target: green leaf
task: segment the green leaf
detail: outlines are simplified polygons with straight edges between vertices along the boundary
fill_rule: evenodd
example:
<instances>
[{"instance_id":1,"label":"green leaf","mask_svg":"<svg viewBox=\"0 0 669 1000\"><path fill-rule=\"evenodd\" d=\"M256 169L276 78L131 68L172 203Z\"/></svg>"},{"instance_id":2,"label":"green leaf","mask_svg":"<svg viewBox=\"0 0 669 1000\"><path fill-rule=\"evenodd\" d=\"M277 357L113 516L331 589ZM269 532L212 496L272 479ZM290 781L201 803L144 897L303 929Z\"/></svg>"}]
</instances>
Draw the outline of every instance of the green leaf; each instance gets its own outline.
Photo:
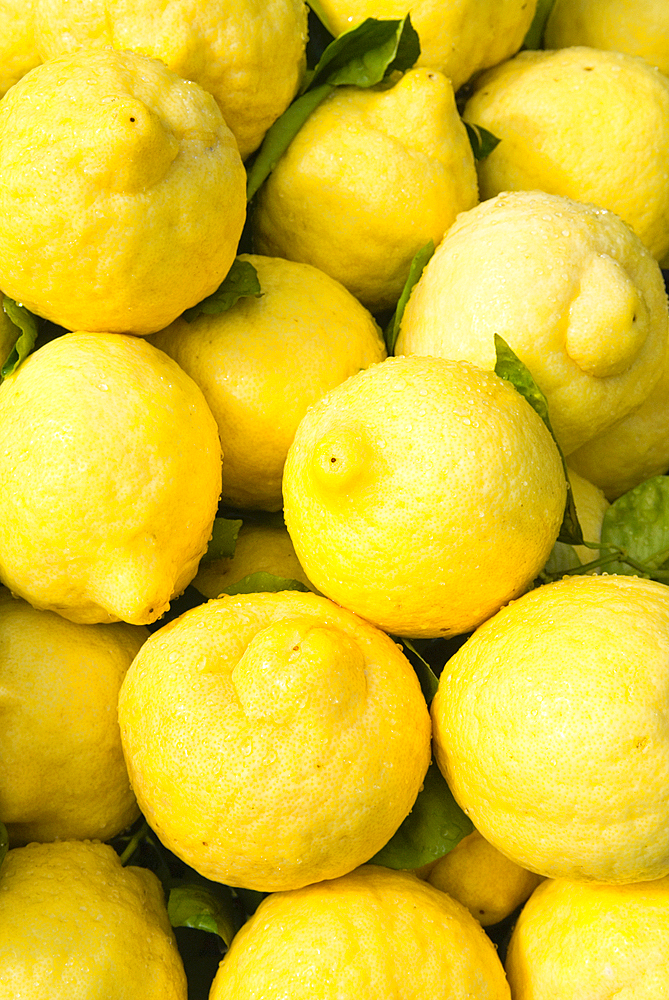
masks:
<instances>
[{"instance_id":1,"label":"green leaf","mask_svg":"<svg viewBox=\"0 0 669 1000\"><path fill-rule=\"evenodd\" d=\"M8 851L8 832L5 825L0 821L0 867Z\"/></svg>"},{"instance_id":2,"label":"green leaf","mask_svg":"<svg viewBox=\"0 0 669 1000\"><path fill-rule=\"evenodd\" d=\"M430 665L421 655L410 640L405 638L401 638L402 644L409 650L412 655L408 657L418 677L425 700L429 706L433 698L437 691L439 682Z\"/></svg>"},{"instance_id":3,"label":"green leaf","mask_svg":"<svg viewBox=\"0 0 669 1000\"><path fill-rule=\"evenodd\" d=\"M206 885L185 883L173 887L170 891L167 906L170 922L173 927L189 927L218 934L229 948L235 933L235 911L234 896L230 888L221 884Z\"/></svg>"},{"instance_id":4,"label":"green leaf","mask_svg":"<svg viewBox=\"0 0 669 1000\"><path fill-rule=\"evenodd\" d=\"M628 555L638 563L642 563L647 570L644 575L666 582L666 575L654 574L654 570L661 570L669 565L669 477L656 476L640 484L613 502L605 513L602 527L601 540L602 545L614 545L623 548ZM628 575L640 575L639 570L620 561L607 566L607 572Z\"/></svg>"},{"instance_id":5,"label":"green leaf","mask_svg":"<svg viewBox=\"0 0 669 1000\"><path fill-rule=\"evenodd\" d=\"M315 68L308 85L310 89L327 83L332 86L353 85L363 88L374 86L395 70L404 71L412 67L420 55L420 42L408 14L405 18L384 20L368 18L355 27L341 34L328 45Z\"/></svg>"},{"instance_id":6,"label":"green leaf","mask_svg":"<svg viewBox=\"0 0 669 1000\"><path fill-rule=\"evenodd\" d=\"M0 375L5 378L14 373L33 348L38 335L38 322L36 317L24 307L7 296L3 296L2 306L5 313L17 329L17 339L13 349L0 370Z\"/></svg>"},{"instance_id":7,"label":"green leaf","mask_svg":"<svg viewBox=\"0 0 669 1000\"><path fill-rule=\"evenodd\" d=\"M522 48L527 49L538 49L542 47L543 36L548 18L555 3L555 0L538 0L534 17L529 29L525 37Z\"/></svg>"},{"instance_id":8,"label":"green leaf","mask_svg":"<svg viewBox=\"0 0 669 1000\"><path fill-rule=\"evenodd\" d=\"M543 570L544 573L559 576L570 570L581 567L582 564L572 545L556 541L552 551Z\"/></svg>"},{"instance_id":9,"label":"green leaf","mask_svg":"<svg viewBox=\"0 0 669 1000\"><path fill-rule=\"evenodd\" d=\"M300 581L292 579L282 578L266 572L255 572L224 589L223 593L233 596L239 594L248 594L266 592L280 592L289 590L305 592L309 592L309 588Z\"/></svg>"},{"instance_id":10,"label":"green leaf","mask_svg":"<svg viewBox=\"0 0 669 1000\"><path fill-rule=\"evenodd\" d=\"M488 156L495 148L501 140L489 131L481 126L464 121L465 126L475 160L479 161Z\"/></svg>"},{"instance_id":11,"label":"green leaf","mask_svg":"<svg viewBox=\"0 0 669 1000\"><path fill-rule=\"evenodd\" d=\"M219 314L229 310L240 298L259 296L261 291L256 269L249 261L243 261L236 257L226 277L216 291L195 306L188 309L183 313L183 318L190 323L202 314L209 315Z\"/></svg>"},{"instance_id":12,"label":"green leaf","mask_svg":"<svg viewBox=\"0 0 669 1000\"><path fill-rule=\"evenodd\" d=\"M583 536L576 509L573 495L569 482L566 464L563 453L553 433L549 418L547 400L533 378L530 372L500 335L495 334L494 338L496 357L495 373L500 377L510 382L541 417L552 436L560 455L567 485L567 496L563 520L557 541L571 545L583 545Z\"/></svg>"},{"instance_id":13,"label":"green leaf","mask_svg":"<svg viewBox=\"0 0 669 1000\"><path fill-rule=\"evenodd\" d=\"M230 558L234 556L238 534L243 523L242 519L215 518L212 529L212 536L206 552L200 561L205 562L225 558Z\"/></svg>"},{"instance_id":14,"label":"green leaf","mask_svg":"<svg viewBox=\"0 0 669 1000\"><path fill-rule=\"evenodd\" d=\"M420 278L425 267L435 251L434 242L431 240L416 253L411 263L408 276L393 315L384 332L384 336L388 354L392 355L400 330L403 314L413 288Z\"/></svg>"},{"instance_id":15,"label":"green leaf","mask_svg":"<svg viewBox=\"0 0 669 1000\"><path fill-rule=\"evenodd\" d=\"M473 824L456 803L448 786L434 760L430 765L421 790L411 812L388 843L369 862L395 869L410 869L417 868L444 855L454 848L461 839L473 831Z\"/></svg>"}]
</instances>

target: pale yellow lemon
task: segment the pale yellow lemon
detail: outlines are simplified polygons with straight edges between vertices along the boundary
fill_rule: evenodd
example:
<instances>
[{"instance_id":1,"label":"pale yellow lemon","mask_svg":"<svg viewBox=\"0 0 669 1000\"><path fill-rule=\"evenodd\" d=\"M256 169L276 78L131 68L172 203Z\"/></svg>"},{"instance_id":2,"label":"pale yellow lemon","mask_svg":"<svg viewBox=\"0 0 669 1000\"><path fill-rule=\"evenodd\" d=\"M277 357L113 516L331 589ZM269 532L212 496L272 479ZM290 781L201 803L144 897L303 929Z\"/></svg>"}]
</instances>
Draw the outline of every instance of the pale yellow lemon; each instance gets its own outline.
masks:
<instances>
[{"instance_id":1,"label":"pale yellow lemon","mask_svg":"<svg viewBox=\"0 0 669 1000\"><path fill-rule=\"evenodd\" d=\"M153 343L172 357L199 384L218 425L225 455L221 496L229 505L277 511L282 505L281 483L285 458L299 422L309 406L337 384L387 355L380 330L370 314L343 286L315 267L281 259L244 254L239 259L255 266L262 295L241 298L227 311L214 315L201 315L189 323L184 317L151 338Z\"/></svg>"},{"instance_id":2,"label":"pale yellow lemon","mask_svg":"<svg viewBox=\"0 0 669 1000\"><path fill-rule=\"evenodd\" d=\"M494 336L499 333L528 368L547 400L552 429L567 455L638 407L651 394L661 375L668 343L668 318L665 288L659 266L632 231L613 213L541 191L504 192L459 217L427 265L408 302L395 350L397 354L426 354L468 360L484 368L494 368L496 357Z\"/></svg>"},{"instance_id":3,"label":"pale yellow lemon","mask_svg":"<svg viewBox=\"0 0 669 1000\"><path fill-rule=\"evenodd\" d=\"M0 0L0 98L26 73L42 61L38 51L34 35L33 20L33 9L35 0Z\"/></svg>"},{"instance_id":4,"label":"pale yellow lemon","mask_svg":"<svg viewBox=\"0 0 669 1000\"><path fill-rule=\"evenodd\" d=\"M339 87L317 107L300 130L259 192L253 223L255 246L259 252L312 264L339 281L373 312L394 305L402 291L414 254L431 239L436 245L457 214L477 203L476 169L466 130L457 111L451 82L436 70L416 69L408 71L390 88L384 84L373 88Z\"/></svg>"},{"instance_id":5,"label":"pale yellow lemon","mask_svg":"<svg viewBox=\"0 0 669 1000\"><path fill-rule=\"evenodd\" d=\"M669 874L669 739L666 678L669 665L669 586L628 576L576 575L533 590L506 607L478 629L446 664L432 705L435 757L457 801L483 836L516 864L549 877L616 883L653 880Z\"/></svg>"},{"instance_id":6,"label":"pale yellow lemon","mask_svg":"<svg viewBox=\"0 0 669 1000\"><path fill-rule=\"evenodd\" d=\"M224 597L194 609L158 631L143 646L125 678L118 702L123 745L131 781L144 815L164 845L206 877L231 885L266 891L294 888L342 875L370 858L389 840L414 805L430 760L429 714L415 673L399 648L388 636L323 598L310 593L289 591Z\"/></svg>"},{"instance_id":7,"label":"pale yellow lemon","mask_svg":"<svg viewBox=\"0 0 669 1000\"><path fill-rule=\"evenodd\" d=\"M197 566L208 545L220 490L221 460L217 426L197 385L166 355L140 338L114 334L70 333L52 340L34 353L0 385L0 478L5 486L0 497L0 581L40 610L53 610L77 623L121 621L145 625L159 618L197 573Z\"/></svg>"},{"instance_id":8,"label":"pale yellow lemon","mask_svg":"<svg viewBox=\"0 0 669 1000\"><path fill-rule=\"evenodd\" d=\"M601 534L604 517L609 504L602 491L596 486L568 467L567 474L584 540L588 542L597 543L601 540ZM583 565L599 558L599 550L583 545L573 546L557 541L544 570L552 573L577 568L579 563ZM593 573L600 572L599 567L588 571Z\"/></svg>"},{"instance_id":9,"label":"pale yellow lemon","mask_svg":"<svg viewBox=\"0 0 669 1000\"><path fill-rule=\"evenodd\" d=\"M479 162L479 179L482 201L507 190L538 189L610 209L629 224L658 261L669 251L669 188L666 164L669 153L669 80L639 57L582 46L551 51L526 51L481 75L463 113L466 120L485 127L501 140L489 156Z\"/></svg>"},{"instance_id":10,"label":"pale yellow lemon","mask_svg":"<svg viewBox=\"0 0 669 1000\"><path fill-rule=\"evenodd\" d=\"M7 827L11 845L69 839L109 839L131 824L139 813L124 763L116 710L118 692L127 669L149 634L145 628L120 623L86 626L70 622L52 612L35 610L23 601L13 599L3 588L0 597L0 713L3 723L0 733L0 756L4 764L0 773L0 820Z\"/></svg>"},{"instance_id":11,"label":"pale yellow lemon","mask_svg":"<svg viewBox=\"0 0 669 1000\"><path fill-rule=\"evenodd\" d=\"M133 53L95 48L56 58L37 67L13 86L0 104L0 288L32 311L69 329L146 334L160 329L217 288L232 265L245 217L245 171L234 139L212 97L199 86L181 79L157 60Z\"/></svg>"},{"instance_id":12,"label":"pale yellow lemon","mask_svg":"<svg viewBox=\"0 0 669 1000\"><path fill-rule=\"evenodd\" d=\"M290 449L284 473L284 517L298 557L309 579L322 593L389 632L410 637L448 636L471 630L524 590L546 561L557 536L564 510L566 483L557 449L543 421L511 384L468 363L428 357L391 358L355 376L326 395L306 413Z\"/></svg>"},{"instance_id":13,"label":"pale yellow lemon","mask_svg":"<svg viewBox=\"0 0 669 1000\"><path fill-rule=\"evenodd\" d=\"M97 842L66 841L15 848L8 853L0 868L0 1000L97 1000L101 997L127 1000L187 1000L187 986L183 966L169 922L162 887L153 872L141 867L122 867L119 858L111 847Z\"/></svg>"},{"instance_id":14,"label":"pale yellow lemon","mask_svg":"<svg viewBox=\"0 0 669 1000\"><path fill-rule=\"evenodd\" d=\"M426 996L463 1000L510 1000L509 988L493 944L463 906L410 874L374 866L365 866L345 876L289 892L275 893L264 900L255 914L237 934L214 980L209 1000L233 1000L242 996L251 1000L280 1000L288 996L297 1000L333 1000L352 997L382 997L386 1000L423 1000Z\"/></svg>"}]
</instances>

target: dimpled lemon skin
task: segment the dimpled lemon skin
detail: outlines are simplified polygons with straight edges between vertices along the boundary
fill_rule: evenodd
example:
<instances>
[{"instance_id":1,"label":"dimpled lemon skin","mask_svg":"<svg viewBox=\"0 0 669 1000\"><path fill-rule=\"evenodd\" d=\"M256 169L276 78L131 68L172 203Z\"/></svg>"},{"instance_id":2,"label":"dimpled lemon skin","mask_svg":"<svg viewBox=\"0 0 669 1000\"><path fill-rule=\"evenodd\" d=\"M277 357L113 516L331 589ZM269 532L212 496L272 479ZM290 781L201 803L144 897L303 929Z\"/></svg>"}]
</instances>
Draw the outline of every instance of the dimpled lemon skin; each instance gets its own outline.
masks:
<instances>
[{"instance_id":1,"label":"dimpled lemon skin","mask_svg":"<svg viewBox=\"0 0 669 1000\"><path fill-rule=\"evenodd\" d=\"M455 797L484 837L515 863L548 877L617 883L658 879L669 873L669 743L666 684L669 655L669 588L662 584L629 576L572 576L526 593L483 625L446 664L432 707L435 758Z\"/></svg>"},{"instance_id":2,"label":"dimpled lemon skin","mask_svg":"<svg viewBox=\"0 0 669 1000\"><path fill-rule=\"evenodd\" d=\"M120 691L119 712L122 740L131 781L144 816L166 846L205 877L231 885L266 891L295 888L346 873L373 856L390 838L413 806L431 758L429 715L414 671L394 641L317 595L288 591L227 597L196 608L154 634L135 659Z\"/></svg>"},{"instance_id":3,"label":"dimpled lemon skin","mask_svg":"<svg viewBox=\"0 0 669 1000\"><path fill-rule=\"evenodd\" d=\"M510 383L468 364L433 357L391 358L347 380L310 409L300 425L287 459L284 475L284 515L297 555L309 579L320 592L392 634L410 637L450 636L471 630L526 588L546 561L557 536L564 509L566 484L558 451L544 423Z\"/></svg>"},{"instance_id":4,"label":"dimpled lemon skin","mask_svg":"<svg viewBox=\"0 0 669 1000\"><path fill-rule=\"evenodd\" d=\"M658 1000L666 996L669 979L669 877L655 881L616 886L555 880L546 881L534 893L519 916L507 953L506 968L515 1000L602 1000L610 997L616 1000Z\"/></svg>"},{"instance_id":5,"label":"dimpled lemon skin","mask_svg":"<svg viewBox=\"0 0 669 1000\"><path fill-rule=\"evenodd\" d=\"M539 191L505 192L460 216L427 265L407 304L394 353L432 355L467 360L484 368L494 369L496 357L494 336L499 333L529 369L547 399L552 428L565 454L569 454L645 402L660 378L668 342L668 320L666 294L659 265L627 225L611 212Z\"/></svg>"},{"instance_id":6,"label":"dimpled lemon skin","mask_svg":"<svg viewBox=\"0 0 669 1000\"><path fill-rule=\"evenodd\" d=\"M307 408L328 390L387 355L381 333L371 315L343 286L313 266L280 259L244 254L239 259L255 266L262 292L259 297L243 297L227 311L216 315L201 315L190 323L181 318L151 339L154 344L172 357L199 384L217 422L225 454L221 498L230 505L277 511L282 507L281 483L285 458L299 423Z\"/></svg>"},{"instance_id":7,"label":"dimpled lemon skin","mask_svg":"<svg viewBox=\"0 0 669 1000\"><path fill-rule=\"evenodd\" d=\"M186 1000L188 985L167 914L163 892L157 877L146 868L122 867L114 849L101 843L68 841L49 844L34 844L9 851L0 869L0 1000L100 1000Z\"/></svg>"},{"instance_id":8,"label":"dimpled lemon skin","mask_svg":"<svg viewBox=\"0 0 669 1000\"><path fill-rule=\"evenodd\" d=\"M68 329L143 334L158 331L217 288L233 263L245 216L245 172L234 139L213 99L196 84L183 81L157 60L129 52L92 49L54 59L35 68L11 89L0 104L0 285L5 293L38 314Z\"/></svg>"},{"instance_id":9,"label":"dimpled lemon skin","mask_svg":"<svg viewBox=\"0 0 669 1000\"><path fill-rule=\"evenodd\" d=\"M436 70L415 69L405 73L392 88L338 87L308 118L260 191L253 217L254 244L258 252L312 264L339 281L368 308L374 311L394 306L401 293L414 254L431 239L437 245L458 213L478 203L476 169L467 133L457 111L451 82Z\"/></svg>"},{"instance_id":10,"label":"dimpled lemon skin","mask_svg":"<svg viewBox=\"0 0 669 1000\"><path fill-rule=\"evenodd\" d=\"M265 133L295 96L304 70L307 33L307 8L301 0L166 0L35 0L35 29L37 46L44 60L87 46L112 46L117 49L130 49L159 59L173 72L196 83L214 96L244 159L260 145Z\"/></svg>"},{"instance_id":11,"label":"dimpled lemon skin","mask_svg":"<svg viewBox=\"0 0 669 1000\"><path fill-rule=\"evenodd\" d=\"M669 152L669 80L642 59L631 55L578 46L554 51L527 51L481 75L463 113L465 120L487 128L502 141L489 156L479 162L479 182L482 201L508 190L539 189L612 210L631 226L656 259L661 260L669 249L669 189L665 167Z\"/></svg>"},{"instance_id":12,"label":"dimpled lemon skin","mask_svg":"<svg viewBox=\"0 0 669 1000\"><path fill-rule=\"evenodd\" d=\"M23 601L13 599L4 589L0 595L0 713L4 722L0 734L0 757L4 764L0 775L0 819L7 827L11 845L69 839L109 839L131 824L139 813L125 767L115 707L120 686L130 663L149 634L145 628L119 623L88 626L72 623L51 612L35 610Z\"/></svg>"},{"instance_id":13,"label":"dimpled lemon skin","mask_svg":"<svg viewBox=\"0 0 669 1000\"><path fill-rule=\"evenodd\" d=\"M216 424L196 384L165 354L139 338L114 334L71 333L57 338L36 351L0 387L0 478L5 486L0 497L0 581L36 608L55 611L74 622L93 623L120 620L139 625L155 621L194 577L209 540L220 494L221 454Z\"/></svg>"},{"instance_id":14,"label":"dimpled lemon skin","mask_svg":"<svg viewBox=\"0 0 669 1000\"><path fill-rule=\"evenodd\" d=\"M420 36L421 52L417 65L438 69L448 77L456 90L477 71L498 64L518 51L531 24L537 4L535 0L460 0L444 4L443 0L416 0L410 5L411 22ZM326 17L330 28L336 35L353 27L368 17L384 19L406 17L408 5L396 0L321 0L319 5Z\"/></svg>"},{"instance_id":15,"label":"dimpled lemon skin","mask_svg":"<svg viewBox=\"0 0 669 1000\"><path fill-rule=\"evenodd\" d=\"M26 73L42 61L37 50L33 27L33 12L34 0L0 0L0 98Z\"/></svg>"},{"instance_id":16,"label":"dimpled lemon skin","mask_svg":"<svg viewBox=\"0 0 669 1000\"><path fill-rule=\"evenodd\" d=\"M509 988L494 946L468 912L454 900L406 872L394 871L378 866L364 866L342 877L290 892L277 893L265 899L256 912L236 936L213 981L210 1000L338 1000L364 996L392 1000L422 1000L427 996L440 1000L510 1000Z\"/></svg>"}]
</instances>

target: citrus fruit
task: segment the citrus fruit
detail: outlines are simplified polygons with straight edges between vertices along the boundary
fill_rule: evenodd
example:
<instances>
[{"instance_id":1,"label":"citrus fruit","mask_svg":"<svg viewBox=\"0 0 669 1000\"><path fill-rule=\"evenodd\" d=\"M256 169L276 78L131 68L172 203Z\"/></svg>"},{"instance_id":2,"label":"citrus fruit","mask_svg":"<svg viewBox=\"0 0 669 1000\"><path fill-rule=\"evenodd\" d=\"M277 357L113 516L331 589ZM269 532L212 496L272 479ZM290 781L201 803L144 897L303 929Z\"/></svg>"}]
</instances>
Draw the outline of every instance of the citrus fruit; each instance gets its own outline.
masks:
<instances>
[{"instance_id":1,"label":"citrus fruit","mask_svg":"<svg viewBox=\"0 0 669 1000\"><path fill-rule=\"evenodd\" d=\"M0 0L0 98L26 73L41 62L34 37L33 22L33 12L34 0Z\"/></svg>"},{"instance_id":2,"label":"citrus fruit","mask_svg":"<svg viewBox=\"0 0 669 1000\"><path fill-rule=\"evenodd\" d=\"M466 362L424 357L390 358L351 378L315 403L302 420L287 459L284 475L284 518L300 562L315 587L331 599L393 634L411 637L447 636L469 631L525 589L545 563L559 531L567 488L557 448L542 420L511 384Z\"/></svg>"},{"instance_id":3,"label":"citrus fruit","mask_svg":"<svg viewBox=\"0 0 669 1000\"><path fill-rule=\"evenodd\" d=\"M346 873L374 855L390 838L412 808L431 759L429 715L415 673L397 645L385 635L314 593L285 592L242 595L208 602L160 629L145 643L126 676L119 699L119 715L124 751L132 784L145 817L165 845L204 876L226 884L265 891L293 888Z\"/></svg>"},{"instance_id":4,"label":"citrus fruit","mask_svg":"<svg viewBox=\"0 0 669 1000\"><path fill-rule=\"evenodd\" d=\"M215 422L197 385L166 355L140 338L113 334L69 333L53 340L31 355L0 387L0 477L5 485L0 498L0 581L38 609L55 611L77 623L120 621L145 625L159 618L192 579L210 538L219 496L221 468L220 445Z\"/></svg>"},{"instance_id":5,"label":"citrus fruit","mask_svg":"<svg viewBox=\"0 0 669 1000\"><path fill-rule=\"evenodd\" d=\"M505 192L460 216L426 266L407 303L395 349L396 354L421 354L468 360L484 368L495 368L495 333L501 336L528 368L547 400L551 425L566 456L639 406L650 394L663 371L668 332L666 296L660 267L629 227L611 212L539 191Z\"/></svg>"},{"instance_id":6,"label":"citrus fruit","mask_svg":"<svg viewBox=\"0 0 669 1000\"><path fill-rule=\"evenodd\" d=\"M236 144L213 99L196 84L186 82L155 59L133 53L96 48L49 60L21 79L3 99L0 108L0 285L5 293L39 315L69 329L144 334L157 331L216 289L232 265L245 217L245 173Z\"/></svg>"},{"instance_id":7,"label":"citrus fruit","mask_svg":"<svg viewBox=\"0 0 669 1000\"><path fill-rule=\"evenodd\" d=\"M579 523L581 527L584 542L598 543L601 539L603 520L609 504L600 489L568 467L567 473ZM583 565L599 558L599 551L584 545L571 545L557 541L543 571L557 573L577 568L579 564ZM601 570L597 567L587 572L596 573Z\"/></svg>"},{"instance_id":8,"label":"citrus fruit","mask_svg":"<svg viewBox=\"0 0 669 1000\"><path fill-rule=\"evenodd\" d=\"M628 576L572 576L529 592L506 607L478 629L446 664L432 705L435 757L456 799L483 836L516 864L549 877L616 883L653 880L669 874L669 742L664 721L667 709L666 673L669 654L669 587L653 581Z\"/></svg>"},{"instance_id":9,"label":"citrus fruit","mask_svg":"<svg viewBox=\"0 0 669 1000\"><path fill-rule=\"evenodd\" d=\"M222 485L222 499L230 505L279 511L282 504L281 484L285 457L299 423L309 405L340 382L386 356L382 336L373 318L342 285L312 266L274 258L244 254L239 259L255 266L262 293L259 297L242 297L227 311L214 315L200 315L190 323L182 317L151 339L154 344L172 357L199 385L218 424L225 455Z\"/></svg>"}]
</instances>

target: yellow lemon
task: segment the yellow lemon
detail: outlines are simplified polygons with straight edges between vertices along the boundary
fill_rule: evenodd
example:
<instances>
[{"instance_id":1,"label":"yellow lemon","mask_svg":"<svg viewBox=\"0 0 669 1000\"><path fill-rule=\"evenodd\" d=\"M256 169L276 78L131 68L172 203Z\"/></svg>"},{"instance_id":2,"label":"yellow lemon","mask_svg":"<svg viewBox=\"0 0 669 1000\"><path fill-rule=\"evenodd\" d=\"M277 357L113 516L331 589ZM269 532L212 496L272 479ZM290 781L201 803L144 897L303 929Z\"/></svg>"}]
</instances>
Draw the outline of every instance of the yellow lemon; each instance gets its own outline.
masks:
<instances>
[{"instance_id":1,"label":"yellow lemon","mask_svg":"<svg viewBox=\"0 0 669 1000\"><path fill-rule=\"evenodd\" d=\"M536 890L521 912L509 945L505 966L515 1000L545 1000L554 997L564 1000L596 1000L612 996L619 1000L657 1000L665 994L669 977L669 877L655 881L616 886L555 880L546 881Z\"/></svg>"},{"instance_id":2,"label":"yellow lemon","mask_svg":"<svg viewBox=\"0 0 669 1000\"><path fill-rule=\"evenodd\" d=\"M268 573L286 580L296 580L313 589L300 564L285 525L245 522L239 532L233 557L201 562L192 585L208 598L218 598L228 586L241 582L245 577L258 573Z\"/></svg>"},{"instance_id":3,"label":"yellow lemon","mask_svg":"<svg viewBox=\"0 0 669 1000\"><path fill-rule=\"evenodd\" d=\"M262 296L242 298L225 313L198 316L192 323L182 318L152 338L152 342L172 357L199 385L218 424L225 455L222 485L222 499L232 505L278 511L282 505L281 483L285 458L299 422L310 405L343 380L387 356L381 333L373 318L343 286L313 266L256 255L243 255L240 259L251 263L257 271Z\"/></svg>"},{"instance_id":4,"label":"yellow lemon","mask_svg":"<svg viewBox=\"0 0 669 1000\"><path fill-rule=\"evenodd\" d=\"M268 128L290 103L298 89L304 68L307 31L307 8L302 0L172 0L168 4L162 0L34 0L37 44L44 60L87 46L112 46L117 49L130 49L159 59L173 72L196 83L213 95L236 139L243 159L259 146Z\"/></svg>"},{"instance_id":5,"label":"yellow lemon","mask_svg":"<svg viewBox=\"0 0 669 1000\"><path fill-rule=\"evenodd\" d=\"M48 844L34 844L9 851L0 870L0 1000L92 1000L99 997L129 1000L186 1000L187 988L183 967L168 918L161 886L156 876L145 868L123 867L112 848L100 843L68 841Z\"/></svg>"},{"instance_id":6,"label":"yellow lemon","mask_svg":"<svg viewBox=\"0 0 669 1000\"><path fill-rule=\"evenodd\" d=\"M596 543L600 541L604 516L609 505L602 491L568 467L567 472L579 522L582 530L584 541ZM545 569L551 572L576 568L579 562L583 565L597 559L600 552L585 545L571 546L557 541ZM599 572L598 567L588 572Z\"/></svg>"},{"instance_id":7,"label":"yellow lemon","mask_svg":"<svg viewBox=\"0 0 669 1000\"><path fill-rule=\"evenodd\" d=\"M232 885L266 891L293 888L346 873L374 855L387 842L412 808L430 761L430 720L416 675L396 644L383 634L320 596L289 591L228 597L198 607L157 632L145 643L125 678L119 700L119 718L128 771L142 811L164 845L206 877Z\"/></svg>"},{"instance_id":8,"label":"yellow lemon","mask_svg":"<svg viewBox=\"0 0 669 1000\"><path fill-rule=\"evenodd\" d=\"M325 15L331 31L337 35L369 17L385 19L405 17L409 8L413 25L419 34L421 49L418 65L437 69L450 78L456 90L476 72L503 61L518 51L531 24L537 4L535 0L459 0L455 3L445 3L440 0L417 0L411 5L398 0L319 0L319 6Z\"/></svg>"},{"instance_id":9,"label":"yellow lemon","mask_svg":"<svg viewBox=\"0 0 669 1000\"><path fill-rule=\"evenodd\" d=\"M260 252L312 264L342 283L372 312L394 305L402 291L413 255L431 239L437 244L458 213L477 203L476 171L471 147L457 109L449 80L436 70L417 69L407 72L390 88L384 85L368 89L340 86L311 114L260 191L253 219L255 245Z\"/></svg>"},{"instance_id":10,"label":"yellow lemon","mask_svg":"<svg viewBox=\"0 0 669 1000\"><path fill-rule=\"evenodd\" d=\"M17 83L0 103L0 285L4 292L39 315L69 329L146 334L160 329L217 288L233 263L245 216L245 172L234 139L213 99L195 84L184 81L158 61L129 52L92 49L54 59L38 67Z\"/></svg>"},{"instance_id":11,"label":"yellow lemon","mask_svg":"<svg viewBox=\"0 0 669 1000\"><path fill-rule=\"evenodd\" d=\"M365 866L345 876L289 892L277 893L263 900L255 915L238 932L215 977L209 1000L232 1000L243 996L249 1000L277 1000L289 996L298 1000L335 1000L352 997L382 997L386 1000L422 1000L426 997L447 997L451 1000L510 1000L509 988L494 946L464 907L411 874L373 866Z\"/></svg>"},{"instance_id":12,"label":"yellow lemon","mask_svg":"<svg viewBox=\"0 0 669 1000\"><path fill-rule=\"evenodd\" d=\"M526 365L546 397L554 435L567 455L638 407L649 396L661 376L668 343L668 315L665 289L659 266L632 231L613 213L540 191L505 192L460 216L428 263L407 304L395 353L433 355L470 361L484 368L495 368L495 333L501 335Z\"/></svg>"},{"instance_id":13,"label":"yellow lemon","mask_svg":"<svg viewBox=\"0 0 669 1000\"><path fill-rule=\"evenodd\" d=\"M487 128L502 141L479 165L480 198L487 199L504 190L538 189L609 209L628 222L658 261L669 251L669 186L666 180L666 163L669 152L669 80L639 57L581 46L553 51L526 51L481 75L463 113L466 120Z\"/></svg>"},{"instance_id":14,"label":"yellow lemon","mask_svg":"<svg viewBox=\"0 0 669 1000\"><path fill-rule=\"evenodd\" d=\"M432 885L459 902L485 927L497 923L508 916L529 897L538 884L542 881L541 877L520 867L500 853L475 830L459 842L449 853L432 865L426 879Z\"/></svg>"},{"instance_id":15,"label":"yellow lemon","mask_svg":"<svg viewBox=\"0 0 669 1000\"><path fill-rule=\"evenodd\" d=\"M527 593L480 627L445 665L432 707L436 759L456 798L483 836L516 864L549 877L617 883L657 879L669 874L669 742L666 725L669 654L669 587L652 581L624 576L589 575L569 577Z\"/></svg>"},{"instance_id":16,"label":"yellow lemon","mask_svg":"<svg viewBox=\"0 0 669 1000\"><path fill-rule=\"evenodd\" d=\"M42 61L38 52L34 35L33 20L33 9L35 0L0 0L0 98L26 73Z\"/></svg>"},{"instance_id":17,"label":"yellow lemon","mask_svg":"<svg viewBox=\"0 0 669 1000\"><path fill-rule=\"evenodd\" d=\"M439 358L391 358L351 378L314 405L303 418L288 456L284 476L285 518L297 555L309 579L322 593L389 632L410 637L448 636L471 630L526 588L546 561L557 536L563 513L567 487L557 449L543 421L508 382L465 362L453 362Z\"/></svg>"},{"instance_id":18,"label":"yellow lemon","mask_svg":"<svg viewBox=\"0 0 669 1000\"><path fill-rule=\"evenodd\" d=\"M544 37L544 45L548 50L574 46L586 46L602 50L612 50L642 57L653 66L657 67L665 74L669 73L669 8L664 0L608 0L604 3L599 0L556 0L547 22Z\"/></svg>"},{"instance_id":19,"label":"yellow lemon","mask_svg":"<svg viewBox=\"0 0 669 1000\"><path fill-rule=\"evenodd\" d=\"M35 610L23 601L13 599L4 589L0 594L0 712L4 723L0 732L0 756L4 764L0 776L0 821L7 826L11 844L71 839L109 839L131 824L139 814L124 762L115 707L120 686L130 663L149 634L145 629L121 623L86 626L72 623L53 613Z\"/></svg>"},{"instance_id":20,"label":"yellow lemon","mask_svg":"<svg viewBox=\"0 0 669 1000\"><path fill-rule=\"evenodd\" d=\"M36 608L55 611L74 622L91 623L120 620L145 625L159 618L194 576L210 537L220 489L221 461L217 426L198 387L170 358L140 338L113 334L70 333L51 341L34 353L0 387L0 478L5 486L0 497L0 580Z\"/></svg>"}]
</instances>

